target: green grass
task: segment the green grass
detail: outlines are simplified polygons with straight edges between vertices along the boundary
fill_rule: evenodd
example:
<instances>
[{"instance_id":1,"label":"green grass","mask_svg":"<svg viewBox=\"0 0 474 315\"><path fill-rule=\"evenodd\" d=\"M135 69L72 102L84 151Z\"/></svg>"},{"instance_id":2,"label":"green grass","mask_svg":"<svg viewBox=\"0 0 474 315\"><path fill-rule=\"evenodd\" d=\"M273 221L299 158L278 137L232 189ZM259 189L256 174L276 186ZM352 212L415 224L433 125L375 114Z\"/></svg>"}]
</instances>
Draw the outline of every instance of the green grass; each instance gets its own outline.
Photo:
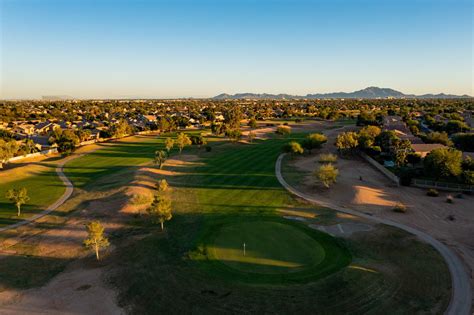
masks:
<instances>
[{"instance_id":1,"label":"green grass","mask_svg":"<svg viewBox=\"0 0 474 315\"><path fill-rule=\"evenodd\" d=\"M155 151L162 148L164 138L160 137L141 137L137 136L131 141L130 139L118 141L113 143L103 144L101 149L72 160L65 165L65 173L75 186L82 189L90 190L105 190L127 182L132 179L134 168L153 159Z\"/></svg>"},{"instance_id":2,"label":"green grass","mask_svg":"<svg viewBox=\"0 0 474 315\"><path fill-rule=\"evenodd\" d=\"M242 218L236 217L216 220L215 224L207 232L200 243L204 245L189 257L201 263L199 267L211 274L220 276L224 281L251 283L272 283L277 284L302 283L319 279L344 267L350 262L350 254L333 238L328 235L309 228L302 224L293 222L274 216L265 216L253 217L247 216ZM246 254L244 257L242 245L246 242Z\"/></svg>"},{"instance_id":3,"label":"green grass","mask_svg":"<svg viewBox=\"0 0 474 315\"><path fill-rule=\"evenodd\" d=\"M207 248L209 258L218 260L234 270L247 273L279 274L298 271L311 266L316 266L322 262L325 256L325 250L315 238L289 225L276 222L259 221L236 223L224 226L215 233L211 243ZM244 255L242 244L246 244L246 250Z\"/></svg>"},{"instance_id":4,"label":"green grass","mask_svg":"<svg viewBox=\"0 0 474 315\"><path fill-rule=\"evenodd\" d=\"M290 139L274 137L251 145L231 144L215 145L211 153L200 152L199 164L164 169L180 173L166 178L173 188L173 219L165 225L166 233L151 229L145 218L134 220L131 230L118 233L114 242L118 244L131 239L128 233L144 233L145 237L118 248L108 259L114 270L109 280L119 291L118 301L133 314L154 314L172 311L176 313L291 313L302 312L330 314L376 314L390 310L395 314L442 313L449 299L449 274L443 261L433 249L405 233L380 228L364 238L352 240L340 240L311 229L304 224L283 219L277 215L277 210L306 209L318 214L318 222L324 224L327 210L298 202L279 185L274 173L275 161L283 144ZM250 263L238 253L244 238L249 247ZM418 261L432 266L433 273L427 268L420 268ZM415 259L421 251L424 259ZM290 138L300 138L304 135L291 135ZM353 260L348 266L350 255ZM333 215L328 222L335 220Z\"/></svg>"},{"instance_id":5,"label":"green grass","mask_svg":"<svg viewBox=\"0 0 474 315\"><path fill-rule=\"evenodd\" d=\"M55 172L55 166L50 164L43 163L46 167L46 168L28 175L22 179L0 183L0 227L3 226L10 225L28 218L46 209L51 204L55 202L65 191L65 187ZM17 217L17 209L10 201L5 198L6 190L13 188L19 188L23 187L27 188L30 199L27 203L22 206L20 217Z\"/></svg>"}]
</instances>

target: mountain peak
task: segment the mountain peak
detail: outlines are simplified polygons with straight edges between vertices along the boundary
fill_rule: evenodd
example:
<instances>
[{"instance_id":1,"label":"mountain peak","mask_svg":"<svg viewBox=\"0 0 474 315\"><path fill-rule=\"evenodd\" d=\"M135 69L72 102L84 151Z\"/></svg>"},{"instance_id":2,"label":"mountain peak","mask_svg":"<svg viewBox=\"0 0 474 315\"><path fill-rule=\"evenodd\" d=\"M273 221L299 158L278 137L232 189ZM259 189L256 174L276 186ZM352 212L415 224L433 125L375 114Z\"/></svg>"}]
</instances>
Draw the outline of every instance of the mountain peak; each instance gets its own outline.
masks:
<instances>
[{"instance_id":1,"label":"mountain peak","mask_svg":"<svg viewBox=\"0 0 474 315\"><path fill-rule=\"evenodd\" d=\"M251 93L239 93L231 95L225 93L215 96L214 99L341 99L345 98L362 99L376 99L399 98L469 98L472 96L464 95L461 96L441 93L439 94L431 94L417 95L405 94L399 91L389 88L382 88L374 86L370 86L361 90L350 92L341 92L317 94L308 94L305 96L301 96L285 94L269 94L265 93L261 94Z\"/></svg>"}]
</instances>

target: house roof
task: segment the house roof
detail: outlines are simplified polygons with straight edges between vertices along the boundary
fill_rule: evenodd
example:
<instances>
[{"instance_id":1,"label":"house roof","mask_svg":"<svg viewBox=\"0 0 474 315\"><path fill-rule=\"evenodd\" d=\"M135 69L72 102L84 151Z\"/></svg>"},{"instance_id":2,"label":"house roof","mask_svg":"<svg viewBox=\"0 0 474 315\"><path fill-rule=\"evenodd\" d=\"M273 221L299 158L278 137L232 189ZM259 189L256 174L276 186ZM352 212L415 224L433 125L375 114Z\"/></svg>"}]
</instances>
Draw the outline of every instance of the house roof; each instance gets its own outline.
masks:
<instances>
[{"instance_id":1,"label":"house roof","mask_svg":"<svg viewBox=\"0 0 474 315\"><path fill-rule=\"evenodd\" d=\"M442 148L448 148L444 145L436 143L430 144L422 143L424 144L412 144L412 149L416 152L430 152L435 149Z\"/></svg>"}]
</instances>

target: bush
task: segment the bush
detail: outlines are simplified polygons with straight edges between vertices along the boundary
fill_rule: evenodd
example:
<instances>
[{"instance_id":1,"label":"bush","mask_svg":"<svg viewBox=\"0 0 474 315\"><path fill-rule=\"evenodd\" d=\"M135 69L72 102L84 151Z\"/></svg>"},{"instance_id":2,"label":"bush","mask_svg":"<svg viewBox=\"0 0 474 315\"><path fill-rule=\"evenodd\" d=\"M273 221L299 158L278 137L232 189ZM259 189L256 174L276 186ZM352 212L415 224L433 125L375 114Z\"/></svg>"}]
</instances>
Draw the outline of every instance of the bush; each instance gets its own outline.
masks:
<instances>
[{"instance_id":1,"label":"bush","mask_svg":"<svg viewBox=\"0 0 474 315\"><path fill-rule=\"evenodd\" d=\"M140 205L144 205L149 204L153 201L153 197L151 195L147 194L134 194L131 199L131 204L136 206Z\"/></svg>"},{"instance_id":2,"label":"bush","mask_svg":"<svg viewBox=\"0 0 474 315\"><path fill-rule=\"evenodd\" d=\"M205 147L206 152L211 152L212 151L212 147L208 145Z\"/></svg>"},{"instance_id":3,"label":"bush","mask_svg":"<svg viewBox=\"0 0 474 315\"><path fill-rule=\"evenodd\" d=\"M335 183L339 173L338 169L336 168L331 164L324 164L315 170L314 175L316 177L317 181L321 183L327 188L328 188L334 183Z\"/></svg>"},{"instance_id":4,"label":"bush","mask_svg":"<svg viewBox=\"0 0 474 315\"><path fill-rule=\"evenodd\" d=\"M287 126L278 126L276 132L278 134L283 135L287 135L291 134L291 127Z\"/></svg>"},{"instance_id":5,"label":"bush","mask_svg":"<svg viewBox=\"0 0 474 315\"><path fill-rule=\"evenodd\" d=\"M287 144L283 146L283 151L287 153L291 153L293 155L297 154L301 154L305 151L304 150L299 143L295 141L292 141Z\"/></svg>"},{"instance_id":6,"label":"bush","mask_svg":"<svg viewBox=\"0 0 474 315\"><path fill-rule=\"evenodd\" d=\"M439 196L439 192L435 189L430 189L427 191L427 195L431 197L437 197Z\"/></svg>"},{"instance_id":7,"label":"bush","mask_svg":"<svg viewBox=\"0 0 474 315\"><path fill-rule=\"evenodd\" d=\"M448 203L452 203L450 204L454 203L453 197L450 195L448 195L446 199L447 204Z\"/></svg>"},{"instance_id":8,"label":"bush","mask_svg":"<svg viewBox=\"0 0 474 315\"><path fill-rule=\"evenodd\" d=\"M401 213L406 213L407 211L407 207L404 205L400 203L398 203L398 205L397 203L393 209L394 212Z\"/></svg>"},{"instance_id":9,"label":"bush","mask_svg":"<svg viewBox=\"0 0 474 315\"><path fill-rule=\"evenodd\" d=\"M319 163L336 163L337 161L337 156L334 154L329 153L327 154L320 154L318 160Z\"/></svg>"}]
</instances>

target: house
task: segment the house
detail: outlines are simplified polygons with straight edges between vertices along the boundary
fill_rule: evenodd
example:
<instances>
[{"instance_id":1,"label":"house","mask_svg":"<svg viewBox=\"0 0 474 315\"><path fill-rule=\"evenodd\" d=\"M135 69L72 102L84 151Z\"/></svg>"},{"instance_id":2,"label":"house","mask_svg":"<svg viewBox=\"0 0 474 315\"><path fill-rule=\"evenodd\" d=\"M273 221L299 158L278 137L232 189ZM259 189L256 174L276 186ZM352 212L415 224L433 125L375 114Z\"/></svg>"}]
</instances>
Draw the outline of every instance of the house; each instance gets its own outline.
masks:
<instances>
[{"instance_id":1,"label":"house","mask_svg":"<svg viewBox=\"0 0 474 315\"><path fill-rule=\"evenodd\" d=\"M55 144L51 145L49 142L49 138L48 136L33 135L31 138L35 144L37 148L38 148L41 150L45 150L58 146Z\"/></svg>"},{"instance_id":2,"label":"house","mask_svg":"<svg viewBox=\"0 0 474 315\"><path fill-rule=\"evenodd\" d=\"M35 126L31 124L26 123L23 123L16 125L13 129L14 132L20 134L28 135L32 135L33 134L35 130Z\"/></svg>"},{"instance_id":3,"label":"house","mask_svg":"<svg viewBox=\"0 0 474 315\"><path fill-rule=\"evenodd\" d=\"M394 131L397 136L402 140L407 140L414 144L423 144L422 139L413 135L410 130L400 116L385 116L383 122L383 129L385 130Z\"/></svg>"},{"instance_id":4,"label":"house","mask_svg":"<svg viewBox=\"0 0 474 315\"><path fill-rule=\"evenodd\" d=\"M34 128L34 133L39 135L43 135L47 134L52 131L58 125L49 121L45 121L47 122L41 122L35 125Z\"/></svg>"},{"instance_id":5,"label":"house","mask_svg":"<svg viewBox=\"0 0 474 315\"><path fill-rule=\"evenodd\" d=\"M433 150L435 149L442 148L448 148L444 145L435 143L431 144L428 144L422 143L420 144L412 144L411 146L415 153L419 154L422 157L424 157Z\"/></svg>"},{"instance_id":6,"label":"house","mask_svg":"<svg viewBox=\"0 0 474 315\"><path fill-rule=\"evenodd\" d=\"M157 116L153 115L143 115L143 120L147 123L153 123L157 122Z\"/></svg>"}]
</instances>

